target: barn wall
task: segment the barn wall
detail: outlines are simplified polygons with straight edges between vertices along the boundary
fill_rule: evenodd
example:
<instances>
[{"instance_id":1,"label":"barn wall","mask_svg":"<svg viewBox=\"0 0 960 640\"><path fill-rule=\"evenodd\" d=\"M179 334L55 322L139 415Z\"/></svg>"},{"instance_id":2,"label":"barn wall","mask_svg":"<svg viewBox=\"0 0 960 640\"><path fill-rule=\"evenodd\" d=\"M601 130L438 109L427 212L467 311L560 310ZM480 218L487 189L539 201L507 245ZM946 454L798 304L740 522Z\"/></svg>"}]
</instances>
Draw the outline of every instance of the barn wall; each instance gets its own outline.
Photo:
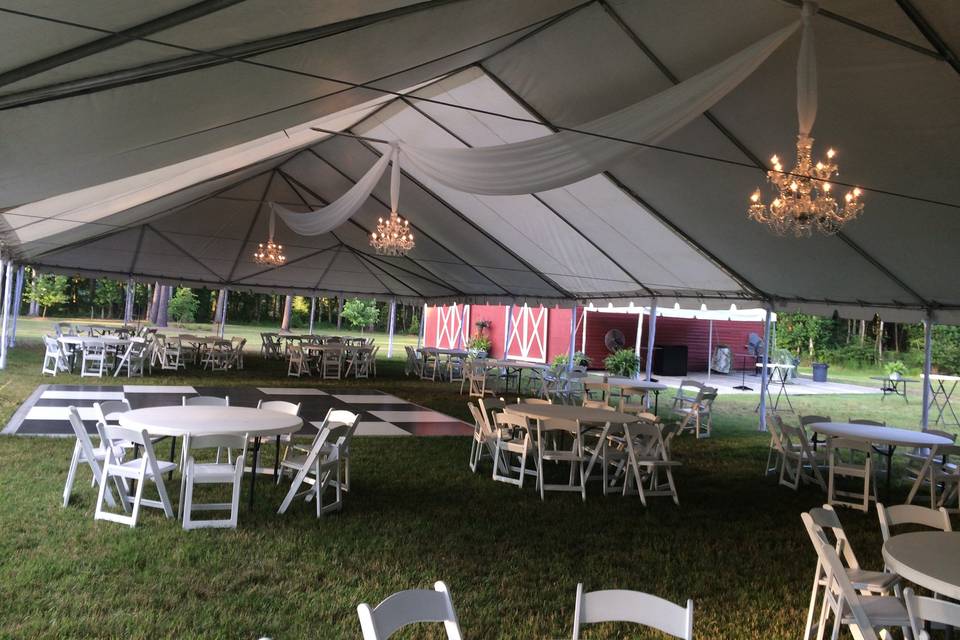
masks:
<instances>
[{"instance_id":1,"label":"barn wall","mask_svg":"<svg viewBox=\"0 0 960 640\"><path fill-rule=\"evenodd\" d=\"M503 358L507 324L507 311L509 307L500 305L470 305L469 317L471 337L477 334L476 321L488 320L492 323L488 333L492 342L490 357ZM571 310L562 308L550 308L548 312L546 350L545 358L548 363L558 354L567 354L569 347L569 341ZM436 306L428 306L426 312L424 346L436 347L436 330L439 314Z\"/></svg>"},{"instance_id":2,"label":"barn wall","mask_svg":"<svg viewBox=\"0 0 960 640\"><path fill-rule=\"evenodd\" d=\"M657 318L656 346L688 345L688 371L706 371L708 360L708 320L662 317ZM592 367L601 368L603 360L609 353L604 343L604 337L609 329L618 328L625 334L627 347L632 349L636 339L637 320L636 315L587 311L586 352L592 363ZM723 343L730 347L734 356L746 353L745 347L751 332L763 337L764 325L762 321L741 322L714 320L713 325L713 347ZM649 316L643 318L642 346L646 347L649 328ZM739 369L745 361L735 357L734 366Z\"/></svg>"}]
</instances>

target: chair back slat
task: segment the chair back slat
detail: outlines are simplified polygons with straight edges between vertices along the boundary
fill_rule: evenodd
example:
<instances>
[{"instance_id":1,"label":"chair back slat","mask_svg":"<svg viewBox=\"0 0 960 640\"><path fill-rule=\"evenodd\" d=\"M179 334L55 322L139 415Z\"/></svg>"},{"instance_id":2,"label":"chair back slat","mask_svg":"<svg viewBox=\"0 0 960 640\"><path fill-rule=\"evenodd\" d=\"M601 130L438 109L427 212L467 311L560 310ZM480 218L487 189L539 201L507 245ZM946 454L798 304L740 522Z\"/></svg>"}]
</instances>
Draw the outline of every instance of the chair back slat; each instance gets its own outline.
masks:
<instances>
[{"instance_id":1,"label":"chair back slat","mask_svg":"<svg viewBox=\"0 0 960 640\"><path fill-rule=\"evenodd\" d=\"M372 609L366 603L357 607L365 640L386 640L400 629L408 625L421 622L441 622L445 624L448 640L461 640L459 626L448 590L441 581L435 584L435 590L417 589L398 592L388 597Z\"/></svg>"},{"instance_id":2,"label":"chair back slat","mask_svg":"<svg viewBox=\"0 0 960 640\"><path fill-rule=\"evenodd\" d=\"M578 584L573 639L578 640L580 625L607 622L629 622L656 629L670 636L687 640L692 639L693 601L689 599L684 607L654 595L628 590L605 590L583 593L582 584Z\"/></svg>"},{"instance_id":3,"label":"chair back slat","mask_svg":"<svg viewBox=\"0 0 960 640\"><path fill-rule=\"evenodd\" d=\"M219 448L223 447L241 449L245 447L248 440L247 436L234 434L213 434L209 435L197 435L189 437L189 450L202 449ZM242 460L244 456L240 458Z\"/></svg>"},{"instance_id":4,"label":"chair back slat","mask_svg":"<svg viewBox=\"0 0 960 640\"><path fill-rule=\"evenodd\" d=\"M912 588L907 587L904 591L903 595L915 639L930 639L924 630L927 623L943 624L947 629L960 628L960 604L946 600L923 596L917 596Z\"/></svg>"},{"instance_id":5,"label":"chair back slat","mask_svg":"<svg viewBox=\"0 0 960 640\"><path fill-rule=\"evenodd\" d=\"M274 411L291 415L299 416L301 405L301 403L293 403L286 401L261 401L258 404L258 408L264 410Z\"/></svg>"},{"instance_id":6,"label":"chair back slat","mask_svg":"<svg viewBox=\"0 0 960 640\"><path fill-rule=\"evenodd\" d=\"M182 396L182 402L183 406L229 406L229 396L222 397L212 396Z\"/></svg>"},{"instance_id":7,"label":"chair back slat","mask_svg":"<svg viewBox=\"0 0 960 640\"><path fill-rule=\"evenodd\" d=\"M891 528L904 525L918 525L947 532L952 531L952 527L949 514L945 508L934 509L919 505L905 504L888 506L878 503L877 510L883 541L888 540L891 536Z\"/></svg>"}]
</instances>

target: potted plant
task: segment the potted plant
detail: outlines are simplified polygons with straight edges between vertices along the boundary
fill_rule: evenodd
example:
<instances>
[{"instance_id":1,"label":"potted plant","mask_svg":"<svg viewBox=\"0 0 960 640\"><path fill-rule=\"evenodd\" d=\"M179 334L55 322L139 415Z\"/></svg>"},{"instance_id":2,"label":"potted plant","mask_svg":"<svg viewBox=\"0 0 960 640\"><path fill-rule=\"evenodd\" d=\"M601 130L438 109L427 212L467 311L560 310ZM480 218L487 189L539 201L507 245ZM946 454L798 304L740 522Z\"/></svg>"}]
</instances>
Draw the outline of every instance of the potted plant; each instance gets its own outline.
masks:
<instances>
[{"instance_id":1,"label":"potted plant","mask_svg":"<svg viewBox=\"0 0 960 640\"><path fill-rule=\"evenodd\" d=\"M901 361L897 360L887 363L884 367L885 372L889 380L896 381L900 380L907 372L907 366Z\"/></svg>"},{"instance_id":2,"label":"potted plant","mask_svg":"<svg viewBox=\"0 0 960 640\"><path fill-rule=\"evenodd\" d=\"M478 332L471 338L468 344L468 353L475 358L486 358L490 352L492 347L492 341L485 333L492 325L492 321L485 319L474 322Z\"/></svg>"},{"instance_id":3,"label":"potted plant","mask_svg":"<svg viewBox=\"0 0 960 640\"><path fill-rule=\"evenodd\" d=\"M607 371L614 376L623 377L633 377L639 369L639 360L633 350L629 349L622 349L613 353L604 360L604 365Z\"/></svg>"},{"instance_id":4,"label":"potted plant","mask_svg":"<svg viewBox=\"0 0 960 640\"><path fill-rule=\"evenodd\" d=\"M577 351L574 355L574 366L586 368L590 366L591 360L584 352ZM566 368L569 358L567 353L556 354L551 363L554 369Z\"/></svg>"},{"instance_id":5,"label":"potted plant","mask_svg":"<svg viewBox=\"0 0 960 640\"><path fill-rule=\"evenodd\" d=\"M486 336L480 335L478 334L473 337L468 344L468 352L472 358L486 358L491 350L492 344L491 340Z\"/></svg>"}]
</instances>

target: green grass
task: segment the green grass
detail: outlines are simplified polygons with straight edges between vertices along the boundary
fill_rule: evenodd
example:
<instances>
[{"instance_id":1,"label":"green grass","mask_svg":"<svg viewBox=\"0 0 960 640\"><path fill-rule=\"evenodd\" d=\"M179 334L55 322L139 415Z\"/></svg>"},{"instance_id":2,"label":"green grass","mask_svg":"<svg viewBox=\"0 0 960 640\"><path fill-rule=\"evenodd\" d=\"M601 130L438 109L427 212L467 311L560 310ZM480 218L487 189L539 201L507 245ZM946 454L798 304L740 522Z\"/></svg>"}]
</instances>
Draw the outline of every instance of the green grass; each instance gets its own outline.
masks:
<instances>
[{"instance_id":1,"label":"green grass","mask_svg":"<svg viewBox=\"0 0 960 640\"><path fill-rule=\"evenodd\" d=\"M375 603L395 591L444 579L449 585L467 638L569 638L576 582L583 581L588 589L629 588L651 592L677 602L695 601L695 635L699 638L796 638L801 634L814 558L798 514L824 501L822 493L809 487L793 492L762 476L769 437L756 432L755 395L719 399L713 439L704 442L685 436L675 441L681 507L655 497L645 509L636 498L602 497L594 485L585 504L575 494L552 494L542 503L531 486L522 490L490 481L488 464L477 476L468 472L468 438L358 438L353 447L352 489L342 513L317 520L310 506L298 502L285 517L274 514L284 489L262 482L254 512L241 511L239 529L186 531L149 509L136 529L92 520L94 492L80 475L70 508L59 504L72 441L64 439L1 437L0 451L0 638L124 637L287 638L358 638L357 603ZM402 377L400 362L381 362L379 379L359 382L466 419L465 399L450 385L426 383ZM887 416L888 421L916 425L919 408L900 399L857 396L796 397L797 409L834 415ZM282 365L250 357L247 371L213 375L158 375L143 381L155 384L312 385L312 381L286 379ZM17 346L0 381L0 415L4 420L40 381L40 348ZM875 516L843 511L841 516L862 563L871 568L881 567L879 530ZM588 637L645 637L626 626L594 629ZM440 637L424 628L404 637ZM56 383L78 383L77 378L57 376Z\"/></svg>"}]
</instances>

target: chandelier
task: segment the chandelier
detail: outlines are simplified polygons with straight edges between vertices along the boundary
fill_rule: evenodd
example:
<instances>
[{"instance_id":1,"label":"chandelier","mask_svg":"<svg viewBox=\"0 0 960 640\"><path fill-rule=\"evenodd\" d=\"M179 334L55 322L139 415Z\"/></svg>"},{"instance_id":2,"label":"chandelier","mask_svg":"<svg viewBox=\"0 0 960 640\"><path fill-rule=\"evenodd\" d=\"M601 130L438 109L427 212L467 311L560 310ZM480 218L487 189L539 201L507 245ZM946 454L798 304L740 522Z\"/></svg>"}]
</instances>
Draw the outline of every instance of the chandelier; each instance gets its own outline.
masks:
<instances>
[{"instance_id":1,"label":"chandelier","mask_svg":"<svg viewBox=\"0 0 960 640\"><path fill-rule=\"evenodd\" d=\"M765 205L758 187L750 197L748 215L750 219L768 226L780 236L792 232L796 237L810 236L813 230L826 234L834 234L847 222L857 217L863 209L863 204L859 199L862 192L856 187L844 195L842 204L833 197L833 186L829 181L839 170L833 159L836 153L832 148L827 151L826 159L813 164L811 157L812 153L813 138L800 134L797 141L797 155L795 167L788 172L784 171L779 159L775 154L771 159L773 169L767 172L767 181L777 192L769 206Z\"/></svg>"},{"instance_id":2,"label":"chandelier","mask_svg":"<svg viewBox=\"0 0 960 640\"><path fill-rule=\"evenodd\" d=\"M269 223L269 234L267 243L259 243L257 249L253 255L254 262L258 264L274 266L282 266L286 261L286 257L283 253L283 246L274 242L275 220L275 213L271 211Z\"/></svg>"},{"instance_id":3,"label":"chandelier","mask_svg":"<svg viewBox=\"0 0 960 640\"><path fill-rule=\"evenodd\" d=\"M792 232L796 237L810 236L814 230L827 235L837 233L844 224L855 218L862 212L861 189L855 188L845 194L841 203L835 198L831 178L838 173L838 167L834 161L835 152L832 148L827 151L826 158L813 164L812 157L813 139L810 134L817 114L816 65L813 43L813 18L819 8L814 0L804 0L802 12L803 31L797 70L797 106L799 125L796 147L796 164L791 170L785 171L777 155L771 158L772 169L767 172L767 181L775 191L774 198L768 207L758 187L751 196L747 214L750 219L766 225L780 236Z\"/></svg>"},{"instance_id":4,"label":"chandelier","mask_svg":"<svg viewBox=\"0 0 960 640\"><path fill-rule=\"evenodd\" d=\"M415 246L413 234L409 230L409 221L400 217L395 210L392 210L388 219L379 218L376 232L371 233L370 244L378 254L392 256L404 256Z\"/></svg>"}]
</instances>

